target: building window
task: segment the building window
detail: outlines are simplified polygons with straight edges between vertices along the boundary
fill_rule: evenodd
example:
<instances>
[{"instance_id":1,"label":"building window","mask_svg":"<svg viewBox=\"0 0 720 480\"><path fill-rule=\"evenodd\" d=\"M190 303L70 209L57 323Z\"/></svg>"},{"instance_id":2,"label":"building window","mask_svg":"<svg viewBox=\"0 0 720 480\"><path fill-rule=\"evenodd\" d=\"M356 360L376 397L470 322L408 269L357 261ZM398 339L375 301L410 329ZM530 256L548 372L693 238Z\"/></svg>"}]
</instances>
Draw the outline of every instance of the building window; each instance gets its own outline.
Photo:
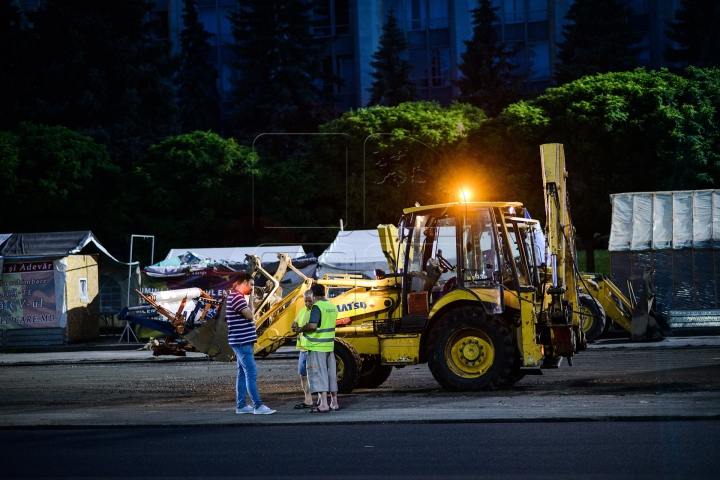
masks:
<instances>
[{"instance_id":1,"label":"building window","mask_svg":"<svg viewBox=\"0 0 720 480\"><path fill-rule=\"evenodd\" d=\"M535 81L550 80L549 41L543 41L541 42L537 42L530 45L531 80Z\"/></svg>"},{"instance_id":2,"label":"building window","mask_svg":"<svg viewBox=\"0 0 720 480\"><path fill-rule=\"evenodd\" d=\"M84 303L89 303L88 286L88 282L87 278L79 278L79 291L80 301Z\"/></svg>"},{"instance_id":3,"label":"building window","mask_svg":"<svg viewBox=\"0 0 720 480\"><path fill-rule=\"evenodd\" d=\"M417 30L424 29L425 10L422 4L425 2L421 0L411 0L410 16L411 24L411 30Z\"/></svg>"},{"instance_id":4,"label":"building window","mask_svg":"<svg viewBox=\"0 0 720 480\"><path fill-rule=\"evenodd\" d=\"M450 85L450 64L449 60L450 52L450 48L438 48L431 51L431 67L432 87L440 87Z\"/></svg>"},{"instance_id":5,"label":"building window","mask_svg":"<svg viewBox=\"0 0 720 480\"><path fill-rule=\"evenodd\" d=\"M319 2L313 10L314 31L315 35L320 37L337 35L339 36L350 35L350 13L349 0L325 0Z\"/></svg>"},{"instance_id":6,"label":"building window","mask_svg":"<svg viewBox=\"0 0 720 480\"><path fill-rule=\"evenodd\" d=\"M503 6L504 16L504 23L508 24L515 23L521 23L525 21L525 0L504 0Z\"/></svg>"}]
</instances>

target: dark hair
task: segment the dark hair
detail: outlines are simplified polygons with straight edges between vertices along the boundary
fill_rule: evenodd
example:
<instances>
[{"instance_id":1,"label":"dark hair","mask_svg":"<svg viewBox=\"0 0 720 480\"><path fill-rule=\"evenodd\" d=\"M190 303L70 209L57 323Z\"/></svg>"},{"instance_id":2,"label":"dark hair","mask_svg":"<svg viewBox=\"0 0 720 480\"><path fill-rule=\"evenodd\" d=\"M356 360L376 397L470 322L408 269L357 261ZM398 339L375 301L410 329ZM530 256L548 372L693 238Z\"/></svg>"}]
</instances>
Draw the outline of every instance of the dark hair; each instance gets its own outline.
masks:
<instances>
[{"instance_id":1,"label":"dark hair","mask_svg":"<svg viewBox=\"0 0 720 480\"><path fill-rule=\"evenodd\" d=\"M313 296L317 297L321 297L325 296L325 286L320 284L314 283L311 287L311 289Z\"/></svg>"},{"instance_id":2,"label":"dark hair","mask_svg":"<svg viewBox=\"0 0 720 480\"><path fill-rule=\"evenodd\" d=\"M251 275L247 273L242 273L236 277L232 284L233 285L244 282L248 282L253 279L252 275Z\"/></svg>"}]
</instances>

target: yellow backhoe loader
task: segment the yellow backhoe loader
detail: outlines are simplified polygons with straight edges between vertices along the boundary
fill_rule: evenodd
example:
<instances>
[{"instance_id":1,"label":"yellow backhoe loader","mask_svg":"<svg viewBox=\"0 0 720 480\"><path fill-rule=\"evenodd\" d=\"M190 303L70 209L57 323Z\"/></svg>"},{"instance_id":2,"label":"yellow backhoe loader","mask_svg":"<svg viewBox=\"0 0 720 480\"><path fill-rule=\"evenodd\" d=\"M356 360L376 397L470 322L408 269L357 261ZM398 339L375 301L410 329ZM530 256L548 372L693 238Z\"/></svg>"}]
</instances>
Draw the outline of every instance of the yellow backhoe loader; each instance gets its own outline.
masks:
<instances>
[{"instance_id":1,"label":"yellow backhoe loader","mask_svg":"<svg viewBox=\"0 0 720 480\"><path fill-rule=\"evenodd\" d=\"M544 236L539 221L528 218L521 202L457 202L406 208L398 225L379 225L378 232L389 270L376 272L376 279L364 279L357 275L327 275L316 281L330 290L329 300L338 307L335 353L337 359L339 392L348 392L358 387L373 388L383 383L395 367L427 363L435 379L447 390L476 390L511 386L528 374L540 374L543 367L556 368L564 356L572 366L572 356L586 348L587 317L596 320L597 302L618 321L635 325L632 305L612 311L613 305L624 305L622 294L606 279L579 275L574 258L575 236L568 207L563 145L549 144L540 146L545 190L546 222ZM290 326L303 305L302 295L315 281L309 278L282 298L278 293L280 279L265 272L257 258L250 257L249 272L267 278L270 284L258 293L255 320L258 336L255 354L269 355L293 337ZM198 349L217 359L230 360L232 356L221 314L178 332ZM280 256L283 272L288 268L304 278L287 256ZM599 299L588 304L586 294ZM620 299L620 304L606 299Z\"/></svg>"}]
</instances>

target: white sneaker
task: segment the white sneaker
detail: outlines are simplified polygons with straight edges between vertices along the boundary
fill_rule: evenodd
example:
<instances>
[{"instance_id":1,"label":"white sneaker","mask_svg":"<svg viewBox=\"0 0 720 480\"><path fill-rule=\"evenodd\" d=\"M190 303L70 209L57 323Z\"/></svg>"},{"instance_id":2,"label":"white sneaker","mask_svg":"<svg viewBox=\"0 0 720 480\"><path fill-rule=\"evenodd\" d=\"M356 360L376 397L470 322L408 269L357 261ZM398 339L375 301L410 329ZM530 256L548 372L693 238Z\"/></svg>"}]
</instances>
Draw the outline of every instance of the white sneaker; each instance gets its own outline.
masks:
<instances>
[{"instance_id":1,"label":"white sneaker","mask_svg":"<svg viewBox=\"0 0 720 480\"><path fill-rule=\"evenodd\" d=\"M240 409L236 409L236 413L239 414L243 414L252 413L254 412L254 408L252 406L248 405L246 405L246 406Z\"/></svg>"},{"instance_id":2,"label":"white sneaker","mask_svg":"<svg viewBox=\"0 0 720 480\"><path fill-rule=\"evenodd\" d=\"M262 415L272 414L276 412L276 410L271 409L265 405L260 405L262 406L254 410L253 414L264 414Z\"/></svg>"}]
</instances>

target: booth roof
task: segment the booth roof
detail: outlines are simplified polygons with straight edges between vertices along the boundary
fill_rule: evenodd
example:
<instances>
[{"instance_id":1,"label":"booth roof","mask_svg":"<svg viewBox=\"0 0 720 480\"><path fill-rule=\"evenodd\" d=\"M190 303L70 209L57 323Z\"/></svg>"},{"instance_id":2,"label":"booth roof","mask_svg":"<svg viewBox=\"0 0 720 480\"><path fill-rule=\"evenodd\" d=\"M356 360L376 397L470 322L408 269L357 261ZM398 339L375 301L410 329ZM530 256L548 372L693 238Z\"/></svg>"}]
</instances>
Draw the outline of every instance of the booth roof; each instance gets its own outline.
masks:
<instances>
[{"instance_id":1,"label":"booth roof","mask_svg":"<svg viewBox=\"0 0 720 480\"><path fill-rule=\"evenodd\" d=\"M81 254L100 253L105 260L113 264L126 266L130 265L114 258L102 245L91 231L76 231L70 232L23 233L19 234L0 234L0 256L7 259L20 258L26 259L31 258L54 257Z\"/></svg>"},{"instance_id":2,"label":"booth roof","mask_svg":"<svg viewBox=\"0 0 720 480\"><path fill-rule=\"evenodd\" d=\"M190 252L195 255L204 259L209 259L215 261L225 261L229 263L244 263L246 259L245 255L257 255L263 264L278 261L277 253L286 253L293 259L305 256L305 252L302 246L296 245L291 246L260 246L240 247L218 248L188 248L182 249L178 248L170 250L165 260L169 260L180 256Z\"/></svg>"}]
</instances>

